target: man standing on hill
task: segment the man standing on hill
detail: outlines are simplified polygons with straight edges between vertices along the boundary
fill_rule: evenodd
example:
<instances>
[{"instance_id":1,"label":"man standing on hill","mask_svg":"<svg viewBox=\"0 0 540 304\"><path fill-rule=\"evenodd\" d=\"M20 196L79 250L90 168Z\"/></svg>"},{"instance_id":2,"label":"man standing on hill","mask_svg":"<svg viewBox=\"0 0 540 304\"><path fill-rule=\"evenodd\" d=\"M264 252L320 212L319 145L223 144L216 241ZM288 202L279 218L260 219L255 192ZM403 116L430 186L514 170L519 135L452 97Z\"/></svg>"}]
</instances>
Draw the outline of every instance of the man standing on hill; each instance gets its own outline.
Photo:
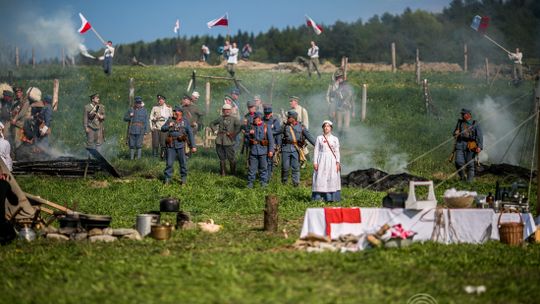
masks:
<instances>
[{"instance_id":1,"label":"man standing on hill","mask_svg":"<svg viewBox=\"0 0 540 304\"><path fill-rule=\"evenodd\" d=\"M308 75L311 79L311 76L312 68L314 68L318 75L319 79L321 78L321 75L319 71L319 48L315 43L314 41L311 41L311 48L308 49L307 55L309 56Z\"/></svg>"},{"instance_id":2,"label":"man standing on hill","mask_svg":"<svg viewBox=\"0 0 540 304\"><path fill-rule=\"evenodd\" d=\"M516 49L515 53L508 53L509 59L513 61L513 80L514 84L518 84L523 80L523 76L522 61L523 55L519 48L516 48Z\"/></svg>"},{"instance_id":3,"label":"man standing on hill","mask_svg":"<svg viewBox=\"0 0 540 304\"><path fill-rule=\"evenodd\" d=\"M135 151L137 151L137 158L140 159L141 158L144 134L148 132L148 114L143 104L143 99L139 96L135 96L135 105L128 110L124 116L124 121L129 122L128 129L128 144L130 151L130 159L133 160L135 156Z\"/></svg>"},{"instance_id":4,"label":"man standing on hill","mask_svg":"<svg viewBox=\"0 0 540 304\"><path fill-rule=\"evenodd\" d=\"M112 73L112 60L114 56L115 49L112 45L112 41L108 41L106 45L105 46L104 55L98 59L103 60L103 67L104 73L109 77Z\"/></svg>"},{"instance_id":5,"label":"man standing on hill","mask_svg":"<svg viewBox=\"0 0 540 304\"><path fill-rule=\"evenodd\" d=\"M222 107L222 116L211 122L209 126L213 132L217 133L216 141L216 150L220 163L220 172L221 176L225 176L226 172L226 161L229 160L231 174L234 175L236 171L236 159L234 146L237 135L240 131L241 123L239 119L232 115L233 107L229 104L224 104Z\"/></svg>"},{"instance_id":6,"label":"man standing on hill","mask_svg":"<svg viewBox=\"0 0 540 304\"><path fill-rule=\"evenodd\" d=\"M234 78L235 76L235 67L238 62L238 57L239 49L237 48L237 44L238 43L234 42L233 43L229 50L229 55L227 59L227 70L230 75Z\"/></svg>"},{"instance_id":7,"label":"man standing on hill","mask_svg":"<svg viewBox=\"0 0 540 304\"><path fill-rule=\"evenodd\" d=\"M455 143L455 165L461 180L466 180L470 183L473 182L475 171L475 159L478 153L480 153L483 148L483 135L480 127L476 121L472 119L471 111L467 109L462 109L461 112L462 118L458 120L457 124L454 130L453 134L456 140ZM465 169L467 169L466 179L465 177Z\"/></svg>"},{"instance_id":8,"label":"man standing on hill","mask_svg":"<svg viewBox=\"0 0 540 304\"><path fill-rule=\"evenodd\" d=\"M89 148L94 148L100 151L101 147L105 139L104 134L105 108L100 102L100 97L98 93L90 95L91 103L87 104L84 108L83 121L83 126L85 129L87 140L86 146Z\"/></svg>"},{"instance_id":9,"label":"man standing on hill","mask_svg":"<svg viewBox=\"0 0 540 304\"><path fill-rule=\"evenodd\" d=\"M158 103L152 108L150 115L150 127L152 135L152 152L154 157L157 157L159 152L161 159L164 159L166 154L166 144L165 146L166 134L161 132L161 128L164 124L172 115L172 109L170 105L166 104L166 97L158 93L157 98Z\"/></svg>"}]
</instances>

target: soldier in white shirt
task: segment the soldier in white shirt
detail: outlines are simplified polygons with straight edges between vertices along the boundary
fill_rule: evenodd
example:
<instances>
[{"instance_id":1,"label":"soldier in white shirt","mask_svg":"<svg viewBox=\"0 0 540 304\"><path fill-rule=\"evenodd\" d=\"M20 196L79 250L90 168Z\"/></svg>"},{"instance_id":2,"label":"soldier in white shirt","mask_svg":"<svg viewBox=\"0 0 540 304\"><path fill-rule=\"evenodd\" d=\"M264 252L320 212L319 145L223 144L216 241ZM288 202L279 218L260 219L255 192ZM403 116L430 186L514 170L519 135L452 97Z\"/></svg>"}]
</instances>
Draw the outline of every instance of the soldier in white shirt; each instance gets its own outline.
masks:
<instances>
[{"instance_id":1,"label":"soldier in white shirt","mask_svg":"<svg viewBox=\"0 0 540 304\"><path fill-rule=\"evenodd\" d=\"M161 132L161 128L168 118L172 117L172 110L171 106L166 104L166 97L158 93L157 98L158 103L152 108L150 115L150 125L152 136L152 146L153 156L156 157L158 156L158 151L160 151L160 156L163 160L165 155L166 149L166 142L167 132Z\"/></svg>"},{"instance_id":2,"label":"soldier in white shirt","mask_svg":"<svg viewBox=\"0 0 540 304\"><path fill-rule=\"evenodd\" d=\"M115 49L112 45L112 41L108 41L105 47L104 55L99 59L103 61L103 69L105 74L109 76L112 74L112 60L114 56Z\"/></svg>"},{"instance_id":3,"label":"soldier in white shirt","mask_svg":"<svg viewBox=\"0 0 540 304\"><path fill-rule=\"evenodd\" d=\"M239 50L237 46L236 42L233 42L231 47L229 49L227 63L227 70L231 76L231 77L235 78L235 65L237 64L238 60L238 56Z\"/></svg>"},{"instance_id":4,"label":"soldier in white shirt","mask_svg":"<svg viewBox=\"0 0 540 304\"><path fill-rule=\"evenodd\" d=\"M515 53L508 53L509 59L513 61L513 79L514 83L518 83L522 81L523 78L522 61L523 54L521 53L519 48L516 48L516 49Z\"/></svg>"},{"instance_id":5,"label":"soldier in white shirt","mask_svg":"<svg viewBox=\"0 0 540 304\"><path fill-rule=\"evenodd\" d=\"M319 71L319 49L317 45L316 45L314 41L311 41L311 48L308 49L308 51L307 55L310 57L309 61L308 70L308 74L310 78L311 76L311 72L313 68L314 68L317 73L319 78L321 78L321 75Z\"/></svg>"}]
</instances>

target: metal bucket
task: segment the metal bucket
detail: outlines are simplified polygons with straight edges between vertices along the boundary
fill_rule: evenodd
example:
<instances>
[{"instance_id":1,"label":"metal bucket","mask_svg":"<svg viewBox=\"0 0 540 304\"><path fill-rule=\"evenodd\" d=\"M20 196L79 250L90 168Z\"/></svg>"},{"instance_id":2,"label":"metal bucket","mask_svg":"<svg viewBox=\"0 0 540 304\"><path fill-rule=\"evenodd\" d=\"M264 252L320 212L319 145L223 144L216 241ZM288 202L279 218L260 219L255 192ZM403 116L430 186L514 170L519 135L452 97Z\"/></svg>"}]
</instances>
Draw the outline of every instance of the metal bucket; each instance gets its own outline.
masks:
<instances>
[{"instance_id":1,"label":"metal bucket","mask_svg":"<svg viewBox=\"0 0 540 304\"><path fill-rule=\"evenodd\" d=\"M151 214L139 214L141 215L137 215L136 224L136 229L142 237L146 236L147 235L151 232L151 227L153 224L152 222L155 216Z\"/></svg>"}]
</instances>

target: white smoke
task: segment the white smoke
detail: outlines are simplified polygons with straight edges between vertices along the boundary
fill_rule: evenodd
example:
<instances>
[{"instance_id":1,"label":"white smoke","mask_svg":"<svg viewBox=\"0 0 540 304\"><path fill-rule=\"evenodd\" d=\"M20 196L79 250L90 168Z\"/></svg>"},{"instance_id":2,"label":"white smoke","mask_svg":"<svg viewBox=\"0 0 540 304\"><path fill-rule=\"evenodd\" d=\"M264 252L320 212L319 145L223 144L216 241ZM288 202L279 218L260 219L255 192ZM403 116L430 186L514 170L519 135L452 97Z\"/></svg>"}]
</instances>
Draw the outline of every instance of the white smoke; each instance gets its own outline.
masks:
<instances>
[{"instance_id":1,"label":"white smoke","mask_svg":"<svg viewBox=\"0 0 540 304\"><path fill-rule=\"evenodd\" d=\"M481 161L488 161L492 163L506 163L514 165L519 165L521 155L523 154L525 136L529 130L530 124L523 125L521 131L516 127L521 123L509 109L501 110L505 102L501 101L500 102L493 100L490 96L486 96L483 100L476 103L473 108L473 114L478 113L477 120L483 132L484 152L480 153Z\"/></svg>"},{"instance_id":2,"label":"white smoke","mask_svg":"<svg viewBox=\"0 0 540 304\"><path fill-rule=\"evenodd\" d=\"M18 25L17 31L28 44L35 48L39 57L56 57L64 48L66 56L72 57L79 53L79 46L83 41L83 39L76 30L79 27L73 22L71 14L64 12L58 12L55 14L45 16L33 16L30 20L26 20Z\"/></svg>"}]
</instances>

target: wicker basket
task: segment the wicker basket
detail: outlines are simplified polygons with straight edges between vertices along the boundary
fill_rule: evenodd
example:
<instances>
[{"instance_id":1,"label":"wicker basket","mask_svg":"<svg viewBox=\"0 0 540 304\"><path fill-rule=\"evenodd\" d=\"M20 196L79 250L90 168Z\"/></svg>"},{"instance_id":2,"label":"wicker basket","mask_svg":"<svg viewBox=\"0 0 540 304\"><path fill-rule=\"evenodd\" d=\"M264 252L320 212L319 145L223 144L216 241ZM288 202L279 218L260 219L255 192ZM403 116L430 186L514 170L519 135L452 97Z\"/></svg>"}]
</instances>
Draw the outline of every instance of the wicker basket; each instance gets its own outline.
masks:
<instances>
[{"instance_id":1,"label":"wicker basket","mask_svg":"<svg viewBox=\"0 0 540 304\"><path fill-rule=\"evenodd\" d=\"M513 211L508 210L504 210L499 214L498 225L500 237L500 241L503 243L515 246L523 244L523 232L524 228L523 219L522 215L519 212L515 211L514 212L518 213L520 217L520 222L509 222L501 223L501 218L504 212L509 213Z\"/></svg>"},{"instance_id":2,"label":"wicker basket","mask_svg":"<svg viewBox=\"0 0 540 304\"><path fill-rule=\"evenodd\" d=\"M463 197L444 197L444 201L447 207L450 208L468 208L472 205L474 198L473 196L465 196Z\"/></svg>"}]
</instances>

